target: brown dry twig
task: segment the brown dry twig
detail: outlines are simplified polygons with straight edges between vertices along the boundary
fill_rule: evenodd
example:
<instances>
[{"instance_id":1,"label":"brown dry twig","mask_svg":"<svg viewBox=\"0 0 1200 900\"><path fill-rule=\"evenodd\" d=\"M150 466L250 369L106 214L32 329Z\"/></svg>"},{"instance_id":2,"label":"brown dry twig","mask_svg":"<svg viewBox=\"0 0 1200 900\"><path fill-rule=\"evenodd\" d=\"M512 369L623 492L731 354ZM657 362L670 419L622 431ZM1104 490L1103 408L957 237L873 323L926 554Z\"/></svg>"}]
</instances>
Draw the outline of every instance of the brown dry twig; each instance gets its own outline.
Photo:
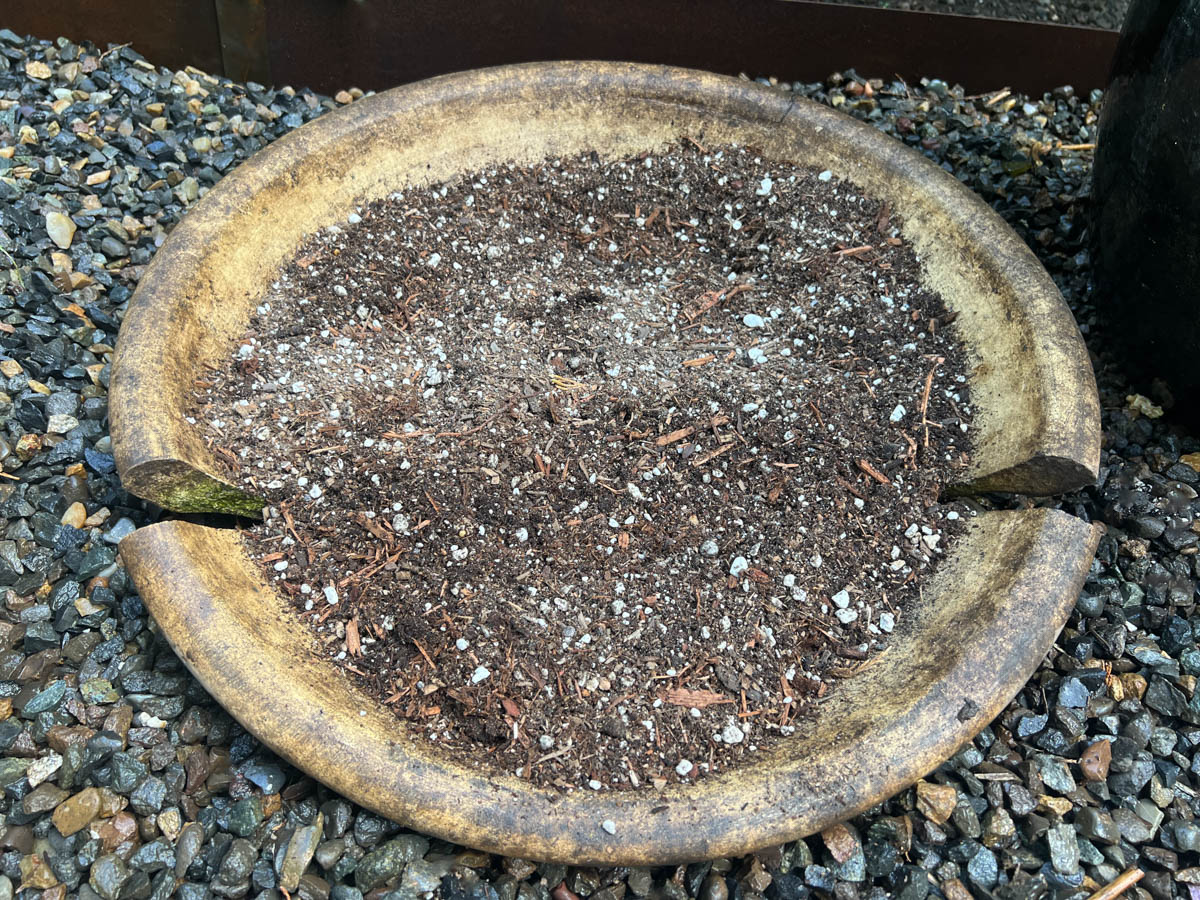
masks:
<instances>
[{"instance_id":1,"label":"brown dry twig","mask_svg":"<svg viewBox=\"0 0 1200 900\"><path fill-rule=\"evenodd\" d=\"M878 470L868 461L864 459L858 459L857 464L858 468L873 479L884 485L890 485L891 481L887 476Z\"/></svg>"},{"instance_id":2,"label":"brown dry twig","mask_svg":"<svg viewBox=\"0 0 1200 900\"><path fill-rule=\"evenodd\" d=\"M660 436L655 441L655 445L660 447L667 446L691 435L697 431L697 426L688 426ZM718 415L713 417L708 425L699 427L711 428L726 424L728 424L730 420L728 416Z\"/></svg>"},{"instance_id":3,"label":"brown dry twig","mask_svg":"<svg viewBox=\"0 0 1200 900\"><path fill-rule=\"evenodd\" d=\"M1137 867L1133 867L1123 872L1114 880L1089 896L1088 900L1114 900L1144 877L1144 871Z\"/></svg>"},{"instance_id":4,"label":"brown dry twig","mask_svg":"<svg viewBox=\"0 0 1200 900\"><path fill-rule=\"evenodd\" d=\"M753 285L741 284L729 289L708 292L698 297L699 305L685 312L688 321L693 322L708 311L722 302L738 294L752 289Z\"/></svg>"}]
</instances>

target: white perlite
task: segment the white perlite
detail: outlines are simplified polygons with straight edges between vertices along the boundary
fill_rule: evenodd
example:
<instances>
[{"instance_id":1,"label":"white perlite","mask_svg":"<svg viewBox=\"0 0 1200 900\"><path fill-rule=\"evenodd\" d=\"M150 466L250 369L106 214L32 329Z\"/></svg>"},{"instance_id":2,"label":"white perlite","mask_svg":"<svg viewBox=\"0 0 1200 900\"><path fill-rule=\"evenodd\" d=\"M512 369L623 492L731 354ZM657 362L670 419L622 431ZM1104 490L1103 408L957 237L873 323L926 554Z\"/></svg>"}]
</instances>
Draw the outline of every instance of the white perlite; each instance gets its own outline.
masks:
<instances>
[{"instance_id":1,"label":"white perlite","mask_svg":"<svg viewBox=\"0 0 1200 900\"><path fill-rule=\"evenodd\" d=\"M374 537L390 523L413 573L447 574L444 601L477 623L468 641L437 599L416 609L450 646L442 681L484 696L507 677L505 636L484 627L497 596L520 606L525 629L549 636L546 660L535 660L538 682L571 652L588 651L576 681L600 714L656 742L666 699L636 688L679 673L620 655L621 642L653 641L673 660L690 658L694 639L741 671L800 666L789 610L811 605L837 640L866 650L879 648L900 617L881 611L907 599L892 588L935 563L949 537L938 540L942 506L923 511L923 470L898 469L885 450L869 459L893 478L886 505L828 482L827 472L855 469L859 428L900 441L902 427L921 421L920 386L910 362L941 350L925 330L930 311L908 285L852 265L792 293L772 276L802 270L807 247L853 247L875 240L878 224L848 184L824 199L814 171L774 179L759 159L738 177L736 201L709 221L643 216L608 220L603 186L565 221L503 220L502 233L455 210L498 208L489 180L524 185L522 172L501 165L477 183L440 187L437 224L415 219L396 232L364 205L358 234L375 263L402 253L446 300L402 332L386 326L389 313L417 292L347 263L343 227L318 236L329 271L282 275L262 313L294 312L303 331L248 337L236 356L256 363L230 410L217 407L213 430L254 435L240 455L248 472L320 516L364 508ZM793 727L749 722L692 700L673 712L687 729L686 743L661 746L652 761L585 769L569 751L571 730L561 716L527 717L512 736L531 743L540 773L585 789L703 779L715 770ZM349 608L341 610L337 584L358 569L357 558L306 567L277 507L266 518L291 564L272 575L285 588L307 577L301 596L320 638L344 638ZM803 240L762 243L749 267L720 264L691 281L688 247L720 259L729 239L750 255L758 218L800 233ZM896 325L887 360L830 368L826 352L854 352L858 335ZM384 666L381 639L397 625L364 607L363 649ZM758 508L767 494L795 528L786 541L775 540ZM614 193L657 181L632 169L582 166L612 179ZM430 716L427 738L439 742L460 740L454 716ZM602 449L554 440L563 422L581 423ZM930 393L935 418L952 392L942 368ZM576 183L567 161L544 166L548 185ZM588 399L597 391L622 400L613 419ZM530 778L526 749L496 760ZM615 729L596 738L605 752L633 741ZM845 559L874 561L837 588ZM426 500L397 491L399 473L430 493ZM345 640L329 641L327 653L341 664L352 663ZM456 515L461 487L484 516ZM865 404L840 417L834 398L853 395ZM579 582L560 583L554 569L578 565ZM515 404L499 418L486 413L499 396ZM803 225L786 205L794 198L807 204ZM832 503L843 514L844 526L821 519ZM312 406L312 422L296 413L296 396ZM468 419L474 440L450 442ZM558 245L558 230L591 238ZM299 438L322 434L319 456ZM761 706L780 699L768 678ZM694 616L696 633L669 625ZM344 510L361 479L364 496ZM625 255L646 241L646 259ZM901 400L901 419L885 426ZM686 514L667 519L673 502ZM574 279L589 290L563 290ZM316 276L324 291L306 290Z\"/></svg>"}]
</instances>

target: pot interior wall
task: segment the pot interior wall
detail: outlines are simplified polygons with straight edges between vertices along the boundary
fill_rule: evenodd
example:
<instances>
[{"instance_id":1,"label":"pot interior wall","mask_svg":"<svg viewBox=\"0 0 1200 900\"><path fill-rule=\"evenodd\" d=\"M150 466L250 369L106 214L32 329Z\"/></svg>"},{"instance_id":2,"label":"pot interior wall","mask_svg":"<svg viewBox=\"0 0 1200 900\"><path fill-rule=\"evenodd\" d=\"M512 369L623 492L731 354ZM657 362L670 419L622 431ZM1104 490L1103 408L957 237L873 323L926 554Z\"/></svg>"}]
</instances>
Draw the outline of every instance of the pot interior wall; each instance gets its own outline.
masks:
<instances>
[{"instance_id":1,"label":"pot interior wall","mask_svg":"<svg viewBox=\"0 0 1200 900\"><path fill-rule=\"evenodd\" d=\"M364 100L320 120L321 130L300 129L240 169L180 225L177 238L161 252L140 290L148 295L133 316L160 315L152 334L167 328L171 343L194 351L180 366L223 359L274 277L309 233L344 220L357 203L444 181L509 160L524 165L552 157L593 151L607 158L655 151L685 135L711 147L734 142L762 149L765 169L775 157L828 170L889 204L924 263L927 285L940 292L967 347L976 443L965 486L1047 494L1076 487L1092 478L1098 459L1098 412L1090 366L1066 306L1032 255L980 200L900 145L836 113L742 82L695 73L655 78L636 68L644 82L616 77L606 66L592 79L569 73L549 80L540 66L505 71L473 73L471 90L437 90L441 79ZM193 381L164 361L154 413L178 418ZM213 475L219 471L195 435L182 426L172 435L189 463ZM133 462L182 456L150 437ZM185 303L189 316L154 313L158 296Z\"/></svg>"}]
</instances>

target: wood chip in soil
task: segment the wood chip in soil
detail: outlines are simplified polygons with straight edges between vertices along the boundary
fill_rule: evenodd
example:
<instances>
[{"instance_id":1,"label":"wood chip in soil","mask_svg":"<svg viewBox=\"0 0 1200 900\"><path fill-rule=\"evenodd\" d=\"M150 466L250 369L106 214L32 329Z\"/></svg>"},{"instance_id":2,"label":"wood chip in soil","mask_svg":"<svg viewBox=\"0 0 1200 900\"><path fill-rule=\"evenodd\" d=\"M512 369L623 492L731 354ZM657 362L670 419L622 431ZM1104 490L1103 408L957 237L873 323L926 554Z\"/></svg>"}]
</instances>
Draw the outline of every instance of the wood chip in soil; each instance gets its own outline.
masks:
<instances>
[{"instance_id":1,"label":"wood chip in soil","mask_svg":"<svg viewBox=\"0 0 1200 900\"><path fill-rule=\"evenodd\" d=\"M462 759L566 790L657 787L725 771L791 735L823 698L887 643L970 514L962 504L940 502L941 489L969 462L971 417L964 354L942 299L922 286L921 265L889 209L833 176L736 148L683 140L658 154L604 161L592 153L530 166L502 165L450 183L409 189L358 207L345 222L312 235L265 296L240 343L196 395L192 416L230 478L272 501L265 522L243 532L250 554L313 631L313 647L407 723L410 734Z\"/></svg>"}]
</instances>

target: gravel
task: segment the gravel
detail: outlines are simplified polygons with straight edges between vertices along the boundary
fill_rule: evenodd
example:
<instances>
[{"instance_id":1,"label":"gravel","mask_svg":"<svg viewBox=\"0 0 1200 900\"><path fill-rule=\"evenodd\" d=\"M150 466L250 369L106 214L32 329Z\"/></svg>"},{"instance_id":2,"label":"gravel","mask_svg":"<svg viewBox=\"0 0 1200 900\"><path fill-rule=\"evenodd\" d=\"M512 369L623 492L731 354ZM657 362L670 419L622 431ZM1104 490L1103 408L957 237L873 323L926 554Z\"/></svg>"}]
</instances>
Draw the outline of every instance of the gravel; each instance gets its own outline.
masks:
<instances>
[{"instance_id":1,"label":"gravel","mask_svg":"<svg viewBox=\"0 0 1200 900\"><path fill-rule=\"evenodd\" d=\"M818 893L838 897L1079 897L1136 864L1147 872L1134 893L1155 898L1194 895L1199 884L1200 658L1191 617L1196 598L1199 442L1155 417L1155 398L1133 398L1106 351L1111 342L1089 301L1085 224L1090 154L1100 96L1078 97L1065 88L1039 99L998 93L972 97L937 80L893 87L844 74L815 85L780 86L841 108L900 138L961 178L996 208L1037 252L1072 305L1097 363L1106 438L1099 483L1053 504L1108 526L1082 595L1054 650L1003 714L958 754L918 784L849 823L753 856L656 869L570 867L494 857L420 836L356 808L276 759L214 705L164 643L115 556L119 539L156 516L122 492L114 473L105 410L111 348L131 289L173 224L220 176L267 142L338 104L307 92L232 85L199 72L158 70L129 50L29 41L0 30L0 469L0 512L6 520L0 551L0 898L147 900L297 896L309 900L442 896L486 900L622 900L626 897L799 900ZM61 523L75 502L85 506L82 527ZM65 433L50 430L52 415L77 419Z\"/></svg>"}]
</instances>

